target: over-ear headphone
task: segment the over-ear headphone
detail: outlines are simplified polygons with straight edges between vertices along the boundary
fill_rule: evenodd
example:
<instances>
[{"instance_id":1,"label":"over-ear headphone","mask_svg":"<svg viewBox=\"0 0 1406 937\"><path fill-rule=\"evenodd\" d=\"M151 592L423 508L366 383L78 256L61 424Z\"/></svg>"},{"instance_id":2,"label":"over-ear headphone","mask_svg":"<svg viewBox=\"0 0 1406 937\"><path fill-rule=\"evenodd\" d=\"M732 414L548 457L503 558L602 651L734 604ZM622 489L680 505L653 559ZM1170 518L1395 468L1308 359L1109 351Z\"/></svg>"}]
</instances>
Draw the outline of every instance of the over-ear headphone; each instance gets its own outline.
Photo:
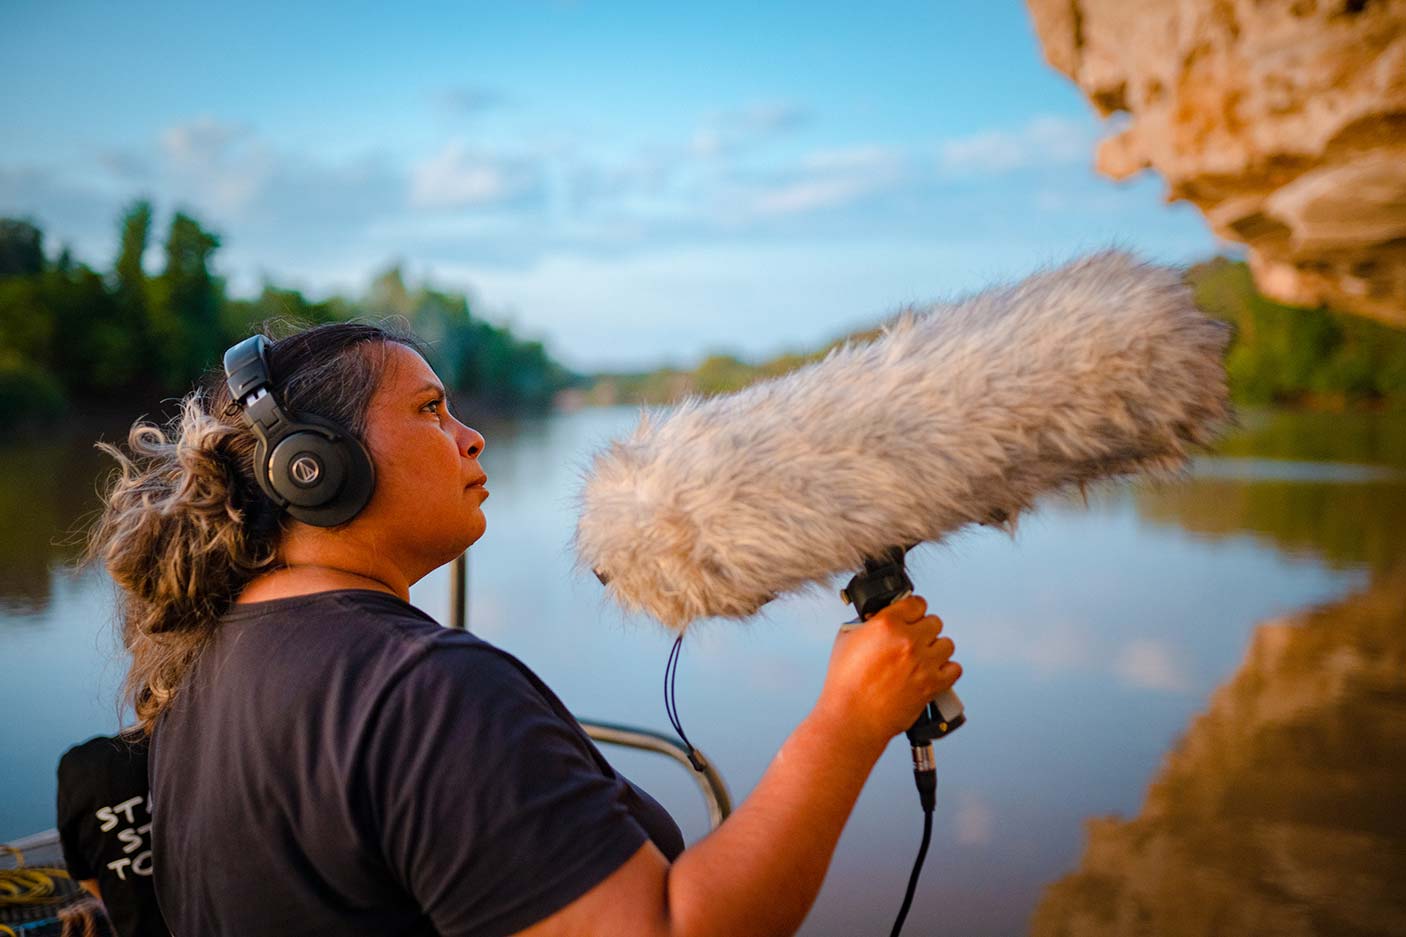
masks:
<instances>
[{"instance_id":1,"label":"over-ear headphone","mask_svg":"<svg viewBox=\"0 0 1406 937\"><path fill-rule=\"evenodd\" d=\"M276 505L298 520L319 527L333 527L350 521L367 503L375 487L375 468L366 449L356 437L333 421L309 414L296 414L282 410L276 396L268 360L268 339L256 334L227 350L222 361L230 394L257 439L254 461L257 484Z\"/></svg>"}]
</instances>

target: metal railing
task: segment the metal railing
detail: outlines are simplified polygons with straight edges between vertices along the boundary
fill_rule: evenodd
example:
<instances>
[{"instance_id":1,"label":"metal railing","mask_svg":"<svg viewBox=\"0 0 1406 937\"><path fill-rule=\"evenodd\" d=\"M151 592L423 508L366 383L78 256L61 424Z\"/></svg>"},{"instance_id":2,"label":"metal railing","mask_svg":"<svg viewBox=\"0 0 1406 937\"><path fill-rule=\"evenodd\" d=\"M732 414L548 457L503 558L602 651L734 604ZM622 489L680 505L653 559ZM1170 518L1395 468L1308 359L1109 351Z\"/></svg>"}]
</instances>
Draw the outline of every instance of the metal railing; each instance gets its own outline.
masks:
<instances>
[{"instance_id":1,"label":"metal railing","mask_svg":"<svg viewBox=\"0 0 1406 937\"><path fill-rule=\"evenodd\" d=\"M704 798L708 811L710 828L716 829L732 810L729 792L721 775L703 753L697 752L703 766L701 773L692 767L688 748L676 739L651 730L600 722L578 720L589 736L599 742L663 754L682 764L697 784Z\"/></svg>"},{"instance_id":2,"label":"metal railing","mask_svg":"<svg viewBox=\"0 0 1406 937\"><path fill-rule=\"evenodd\" d=\"M588 736L598 742L662 754L682 764L698 785L706 803L711 828L715 829L730 813L732 809L730 795L722 776L703 752L697 752L704 766L703 771L696 771L692 766L689 749L678 740L653 730L578 719ZM450 564L450 627L467 630L467 610L468 588L467 554L461 554Z\"/></svg>"}]
</instances>

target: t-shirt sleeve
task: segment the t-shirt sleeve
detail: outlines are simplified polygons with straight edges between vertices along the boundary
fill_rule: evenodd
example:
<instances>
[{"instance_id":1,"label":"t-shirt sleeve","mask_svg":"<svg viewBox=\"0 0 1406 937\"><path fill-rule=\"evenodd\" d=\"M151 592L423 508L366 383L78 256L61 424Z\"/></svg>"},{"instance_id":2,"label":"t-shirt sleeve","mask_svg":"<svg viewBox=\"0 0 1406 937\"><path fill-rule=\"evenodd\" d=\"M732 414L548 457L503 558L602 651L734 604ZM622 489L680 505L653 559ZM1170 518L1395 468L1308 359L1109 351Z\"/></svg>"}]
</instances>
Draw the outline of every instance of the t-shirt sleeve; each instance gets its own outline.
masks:
<instances>
[{"instance_id":1,"label":"t-shirt sleeve","mask_svg":"<svg viewBox=\"0 0 1406 937\"><path fill-rule=\"evenodd\" d=\"M71 878L78 881L96 878L96 873L88 861L82 840L84 800L77 786L85 782L76 750L72 749L61 758L57 771L57 790L56 817L61 847L66 867Z\"/></svg>"},{"instance_id":2,"label":"t-shirt sleeve","mask_svg":"<svg viewBox=\"0 0 1406 937\"><path fill-rule=\"evenodd\" d=\"M623 780L603 772L587 743L510 658L488 649L445 644L428 652L394 682L381 702L365 748L366 799L386 862L442 935L509 935L527 927L571 903L616 870L646 842L646 832L629 814L622 798Z\"/></svg>"}]
</instances>

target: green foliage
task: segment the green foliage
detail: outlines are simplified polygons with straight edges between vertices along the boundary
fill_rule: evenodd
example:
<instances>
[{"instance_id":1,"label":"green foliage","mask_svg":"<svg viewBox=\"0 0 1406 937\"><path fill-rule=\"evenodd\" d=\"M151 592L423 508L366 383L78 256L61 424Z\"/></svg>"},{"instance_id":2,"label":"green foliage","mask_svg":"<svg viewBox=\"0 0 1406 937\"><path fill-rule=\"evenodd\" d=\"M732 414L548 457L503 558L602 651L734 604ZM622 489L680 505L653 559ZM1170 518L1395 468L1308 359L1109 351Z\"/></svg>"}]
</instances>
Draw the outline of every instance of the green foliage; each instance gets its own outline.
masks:
<instances>
[{"instance_id":1,"label":"green foliage","mask_svg":"<svg viewBox=\"0 0 1406 937\"><path fill-rule=\"evenodd\" d=\"M63 390L50 375L33 366L0 363L0 414L13 415L11 419L15 422L48 418L63 412L65 405Z\"/></svg>"},{"instance_id":2,"label":"green foliage","mask_svg":"<svg viewBox=\"0 0 1406 937\"><path fill-rule=\"evenodd\" d=\"M694 381L697 392L706 395L732 392L745 386L759 376L756 368L729 354L716 353L706 357L694 371Z\"/></svg>"},{"instance_id":3,"label":"green foliage","mask_svg":"<svg viewBox=\"0 0 1406 937\"><path fill-rule=\"evenodd\" d=\"M44 259L42 244L42 232L33 224L25 220L15 219L0 219L0 277L29 275L38 273L43 269Z\"/></svg>"},{"instance_id":4,"label":"green foliage","mask_svg":"<svg viewBox=\"0 0 1406 937\"><path fill-rule=\"evenodd\" d=\"M464 294L407 285L397 267L376 278L365 298L310 300L297 290L266 283L255 299L230 298L211 266L221 238L190 216L179 212L172 218L163 246L164 263L160 273L149 277L143 265L153 224L151 204L137 200L124 211L119 223L119 251L108 278L73 260L66 249L51 265L45 263L41 231L31 222L0 218L0 427L59 412L68 400L131 401L148 408L156 398L180 395L218 361L223 350L267 321L313 324L362 318L397 317L426 343L431 362L452 391L476 405L506 409L548 407L557 391L580 382L580 378L551 359L541 342L521 340L509 330L475 317Z\"/></svg>"},{"instance_id":5,"label":"green foliage","mask_svg":"<svg viewBox=\"0 0 1406 937\"><path fill-rule=\"evenodd\" d=\"M1313 405L1335 408L1345 405L1379 405L1406 410L1406 333L1365 318L1324 309L1297 309L1274 303L1257 293L1246 264L1221 258L1193 267L1186 276L1203 310L1234 325L1235 335L1226 360L1232 395L1238 404ZM760 379L779 376L822 358L830 349L844 342L867 342L879 337L879 328L869 328L841 338L812 353L788 353L754 365L727 354L711 354L690 373L669 368L647 373L598 375L590 397L600 402L668 403L686 395L732 392Z\"/></svg>"},{"instance_id":6,"label":"green foliage","mask_svg":"<svg viewBox=\"0 0 1406 937\"><path fill-rule=\"evenodd\" d=\"M1257 293L1246 264L1221 258L1191 268L1187 277L1203 310L1235 325L1236 333L1226 363L1236 401L1251 404L1289 404L1311 402L1383 402L1406 405L1406 333L1368 319L1323 309L1297 309L1276 303Z\"/></svg>"},{"instance_id":7,"label":"green foliage","mask_svg":"<svg viewBox=\"0 0 1406 937\"><path fill-rule=\"evenodd\" d=\"M1216 446L1216 455L1247 459L1288 460L1292 463L1314 463L1300 476L1289 466L1282 477L1247 479L1219 475L1213 470L1185 485L1139 485L1132 490L1142 517L1173 524L1201 535L1243 537L1248 531L1292 554L1314 554L1334 566L1385 570L1399 565L1406 554L1406 489L1399 477L1406 464L1406 420L1371 412L1326 412L1249 408L1241 412L1242 427ZM1348 463L1351 467L1337 466L1346 477L1336 477L1328 463Z\"/></svg>"},{"instance_id":8,"label":"green foliage","mask_svg":"<svg viewBox=\"0 0 1406 937\"><path fill-rule=\"evenodd\" d=\"M147 201L137 201L125 211L120 223L119 252L114 268L114 299L117 317L117 327L125 333L134 347L145 347L149 342L151 325L150 320L151 296L143 261L151 229L152 209Z\"/></svg>"},{"instance_id":9,"label":"green foliage","mask_svg":"<svg viewBox=\"0 0 1406 937\"><path fill-rule=\"evenodd\" d=\"M219 332L233 341L250 334L263 323L282 321L292 323L320 324L351 319L358 314L356 305L338 296L315 302L308 299L298 290L281 288L265 282L259 296L251 300L227 299L220 309Z\"/></svg>"},{"instance_id":10,"label":"green foliage","mask_svg":"<svg viewBox=\"0 0 1406 937\"><path fill-rule=\"evenodd\" d=\"M165 268L153 284L150 323L156 373L164 386L175 387L188 383L217 360L226 343L219 331L219 309L224 292L209 269L210 259L220 242L218 236L206 230L193 218L178 212L173 217L165 245Z\"/></svg>"},{"instance_id":11,"label":"green foliage","mask_svg":"<svg viewBox=\"0 0 1406 937\"><path fill-rule=\"evenodd\" d=\"M100 275L81 265L68 271L50 270L41 276L45 306L55 326L50 361L51 372L61 386L76 397L87 398L121 392L141 374L138 347L119 319L116 300Z\"/></svg>"}]
</instances>

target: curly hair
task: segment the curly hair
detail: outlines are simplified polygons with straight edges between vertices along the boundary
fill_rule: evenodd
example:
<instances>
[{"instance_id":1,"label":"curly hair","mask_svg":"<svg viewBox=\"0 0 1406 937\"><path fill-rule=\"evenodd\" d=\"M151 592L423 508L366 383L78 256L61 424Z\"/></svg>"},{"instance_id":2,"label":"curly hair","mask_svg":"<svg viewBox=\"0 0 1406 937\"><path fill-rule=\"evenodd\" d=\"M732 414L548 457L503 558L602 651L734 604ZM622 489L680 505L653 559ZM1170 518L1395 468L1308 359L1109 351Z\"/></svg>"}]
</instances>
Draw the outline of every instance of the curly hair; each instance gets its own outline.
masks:
<instances>
[{"instance_id":1,"label":"curly hair","mask_svg":"<svg viewBox=\"0 0 1406 937\"><path fill-rule=\"evenodd\" d=\"M277 567L284 517L256 483L253 460L256 440L225 385L223 371L214 371L181 401L178 413L165 427L140 419L129 430L126 451L101 441L96 446L116 459L118 467L104 486L102 513L90 534L84 559L101 560L117 586L121 634L132 659L122 691L134 710L141 732L147 733L175 698L186 674L243 588L259 574ZM285 408L333 420L364 440L368 407L386 365L385 345L394 341L420 351L420 344L407 333L364 323L331 323L291 333L270 343L268 366Z\"/></svg>"}]
</instances>

